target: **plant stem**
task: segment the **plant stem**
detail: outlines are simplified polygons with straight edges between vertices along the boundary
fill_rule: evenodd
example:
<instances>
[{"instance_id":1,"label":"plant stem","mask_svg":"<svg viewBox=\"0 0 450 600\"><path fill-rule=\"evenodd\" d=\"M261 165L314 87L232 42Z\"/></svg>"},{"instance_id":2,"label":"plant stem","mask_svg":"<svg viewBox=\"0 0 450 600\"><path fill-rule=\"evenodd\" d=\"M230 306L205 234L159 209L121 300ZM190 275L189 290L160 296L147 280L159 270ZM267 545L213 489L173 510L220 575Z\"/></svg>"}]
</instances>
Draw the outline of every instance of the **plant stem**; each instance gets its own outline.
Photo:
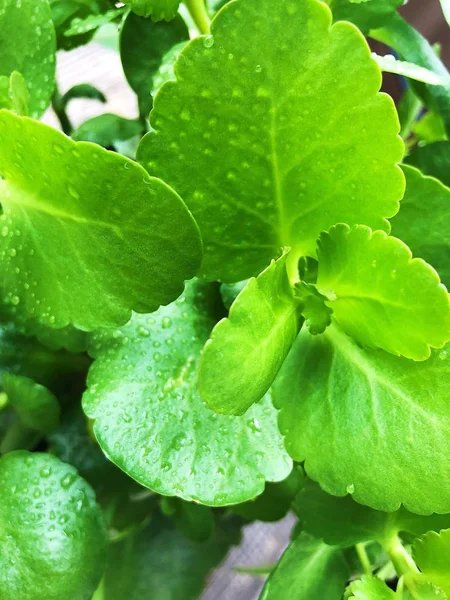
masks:
<instances>
[{"instance_id":1,"label":"plant stem","mask_svg":"<svg viewBox=\"0 0 450 600\"><path fill-rule=\"evenodd\" d=\"M420 596L417 595L416 582L417 576L421 574L413 559L404 546L398 536L395 536L386 544L385 549L389 556L397 574L400 580L402 580L414 599L419 600Z\"/></svg>"},{"instance_id":2,"label":"plant stem","mask_svg":"<svg viewBox=\"0 0 450 600\"><path fill-rule=\"evenodd\" d=\"M365 548L365 543L357 543L355 547L358 557L363 568L365 574L371 575L373 571L371 563Z\"/></svg>"},{"instance_id":3,"label":"plant stem","mask_svg":"<svg viewBox=\"0 0 450 600\"><path fill-rule=\"evenodd\" d=\"M69 136L73 132L73 127L68 117L65 109L65 105L60 94L58 89L56 87L52 96L52 107L60 123L62 129L65 134Z\"/></svg>"},{"instance_id":4,"label":"plant stem","mask_svg":"<svg viewBox=\"0 0 450 600\"><path fill-rule=\"evenodd\" d=\"M185 0L185 4L194 22L198 29L201 34L208 34L210 31L210 19L206 9L205 2L204 0Z\"/></svg>"}]
</instances>

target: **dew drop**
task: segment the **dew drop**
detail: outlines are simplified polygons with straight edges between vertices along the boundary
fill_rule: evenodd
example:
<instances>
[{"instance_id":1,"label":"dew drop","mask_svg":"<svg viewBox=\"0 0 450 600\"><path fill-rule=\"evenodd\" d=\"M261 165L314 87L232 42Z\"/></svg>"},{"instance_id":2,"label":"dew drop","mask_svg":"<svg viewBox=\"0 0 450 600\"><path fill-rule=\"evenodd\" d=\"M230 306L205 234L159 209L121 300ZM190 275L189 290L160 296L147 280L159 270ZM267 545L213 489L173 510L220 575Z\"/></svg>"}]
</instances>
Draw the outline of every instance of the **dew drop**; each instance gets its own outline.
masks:
<instances>
[{"instance_id":1,"label":"dew drop","mask_svg":"<svg viewBox=\"0 0 450 600\"><path fill-rule=\"evenodd\" d=\"M212 35L210 34L208 35L206 35L203 39L203 43L204 47L209 49L210 48L214 45L214 39Z\"/></svg>"},{"instance_id":2,"label":"dew drop","mask_svg":"<svg viewBox=\"0 0 450 600\"><path fill-rule=\"evenodd\" d=\"M351 484L347 485L346 490L348 494L353 494L355 491L355 486L352 482Z\"/></svg>"},{"instance_id":3,"label":"dew drop","mask_svg":"<svg viewBox=\"0 0 450 600\"><path fill-rule=\"evenodd\" d=\"M257 66L256 64L255 71L257 73L261 73L262 71L262 66L258 64Z\"/></svg>"}]
</instances>

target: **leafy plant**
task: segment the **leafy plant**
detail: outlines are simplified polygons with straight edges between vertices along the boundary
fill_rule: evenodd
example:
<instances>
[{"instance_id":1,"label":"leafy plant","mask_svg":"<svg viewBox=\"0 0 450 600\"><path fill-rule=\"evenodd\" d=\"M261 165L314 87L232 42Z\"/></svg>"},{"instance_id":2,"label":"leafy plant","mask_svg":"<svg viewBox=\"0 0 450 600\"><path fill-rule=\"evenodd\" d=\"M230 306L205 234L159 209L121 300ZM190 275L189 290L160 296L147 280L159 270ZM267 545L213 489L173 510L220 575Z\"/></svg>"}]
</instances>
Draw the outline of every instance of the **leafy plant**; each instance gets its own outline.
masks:
<instances>
[{"instance_id":1,"label":"leafy plant","mask_svg":"<svg viewBox=\"0 0 450 600\"><path fill-rule=\"evenodd\" d=\"M402 0L223 0L206 3L202 0L0 0L0 599L5 600L198 599L206 577L241 539L241 529L252 521L278 521L289 513L297 518L290 545L276 565L245 567L240 571L268 575L261 599L450 600L450 298L445 285L450 285L450 75L433 47L398 13ZM56 53L86 44L105 25L115 32L125 78L137 97L134 119L105 112L74 128L66 109L73 99L108 101L99 87L83 83L61 92L55 84ZM402 76L405 92L398 102L380 91L383 70ZM367 38L386 42L396 56L372 54ZM37 121L51 104L63 132Z\"/></svg>"}]
</instances>

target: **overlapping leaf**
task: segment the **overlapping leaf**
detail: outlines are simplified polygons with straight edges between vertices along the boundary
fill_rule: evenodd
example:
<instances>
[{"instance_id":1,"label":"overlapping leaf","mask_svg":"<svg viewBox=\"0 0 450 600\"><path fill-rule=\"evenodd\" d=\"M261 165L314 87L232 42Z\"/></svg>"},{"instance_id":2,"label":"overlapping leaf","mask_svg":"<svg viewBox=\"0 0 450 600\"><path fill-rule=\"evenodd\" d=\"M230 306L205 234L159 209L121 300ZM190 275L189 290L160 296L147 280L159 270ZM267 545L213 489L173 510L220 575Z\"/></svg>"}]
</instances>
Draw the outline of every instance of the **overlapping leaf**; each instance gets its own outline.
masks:
<instances>
[{"instance_id":1,"label":"overlapping leaf","mask_svg":"<svg viewBox=\"0 0 450 600\"><path fill-rule=\"evenodd\" d=\"M263 491L265 481L280 481L288 475L292 465L284 449L276 424L276 413L268 396L242 417L218 416L202 403L197 390L197 375L200 352L215 322L214 308L217 304L219 291L215 286L196 282L188 284L184 296L168 307L164 307L152 316L136 316L122 329L93 336L91 353L96 358L88 377L88 389L82 402L87 415L94 420L94 430L98 441L109 458L140 483L164 495L173 495L215 506L238 503L255 497Z\"/></svg>"},{"instance_id":2,"label":"overlapping leaf","mask_svg":"<svg viewBox=\"0 0 450 600\"><path fill-rule=\"evenodd\" d=\"M0 190L3 213L0 219L0 259L2 268L1 283L10 304L22 306L25 314L53 327L60 328L72 323L84 330L127 322L132 309L142 312L150 312L171 301L181 293L184 279L192 277L199 266L201 255L201 245L197 227L180 198L161 181L149 177L141 167L129 160L88 143L76 143L52 128L26 118L20 118L6 111L0 111L0 172L3 177Z\"/></svg>"},{"instance_id":3,"label":"overlapping leaf","mask_svg":"<svg viewBox=\"0 0 450 600\"><path fill-rule=\"evenodd\" d=\"M19 451L8 453L0 459L0 484L2 491L2 501L0 505L0 586L2 600L60 600L64 598L77 598L87 600L95 590L105 567L106 543L106 529L92 489L77 473L74 468L49 455Z\"/></svg>"},{"instance_id":4,"label":"overlapping leaf","mask_svg":"<svg viewBox=\"0 0 450 600\"><path fill-rule=\"evenodd\" d=\"M295 298L286 269L286 262L289 255L285 254L279 260L275 261L256 278L250 280L231 307L229 316L218 323L213 330L202 354L199 377L199 387L202 398L217 412L228 414L242 414L254 403L259 401L267 392L289 351L302 325L301 302Z\"/></svg>"},{"instance_id":5,"label":"overlapping leaf","mask_svg":"<svg viewBox=\"0 0 450 600\"><path fill-rule=\"evenodd\" d=\"M0 0L0 28L1 50L0 75L10 76L13 71L17 71L22 74L26 82L30 93L29 105L30 115L36 117L42 115L49 104L55 83L55 64L56 42L51 13L48 0Z\"/></svg>"},{"instance_id":6,"label":"overlapping leaf","mask_svg":"<svg viewBox=\"0 0 450 600\"><path fill-rule=\"evenodd\" d=\"M317 287L332 301L333 320L359 343L371 348L381 348L394 354L417 360L426 360L430 355L430 347L441 348L450 338L450 300L446 289L441 283L436 271L421 259L413 258L410 249L397 238L389 237L382 231L373 232L366 226L356 226L351 228L346 225L338 225L321 234L318 244L319 270Z\"/></svg>"},{"instance_id":7,"label":"overlapping leaf","mask_svg":"<svg viewBox=\"0 0 450 600\"><path fill-rule=\"evenodd\" d=\"M405 158L405 162L421 170L423 174L437 178L446 186L450 186L450 141L444 139L424 146L419 146L409 155Z\"/></svg>"},{"instance_id":8,"label":"overlapping leaf","mask_svg":"<svg viewBox=\"0 0 450 600\"><path fill-rule=\"evenodd\" d=\"M19 115L28 115L28 108L29 94L26 83L22 75L18 71L13 71L9 77L5 76L0 76L0 108L5 108Z\"/></svg>"},{"instance_id":9,"label":"overlapping leaf","mask_svg":"<svg viewBox=\"0 0 450 600\"><path fill-rule=\"evenodd\" d=\"M352 600L395 600L396 594L379 578L366 576L361 579L353 582L347 590L345 598Z\"/></svg>"},{"instance_id":10,"label":"overlapping leaf","mask_svg":"<svg viewBox=\"0 0 450 600\"><path fill-rule=\"evenodd\" d=\"M354 23L366 34L372 29L380 27L395 13L396 9L404 3L405 0L326 0L332 10L334 19L349 21Z\"/></svg>"},{"instance_id":11,"label":"overlapping leaf","mask_svg":"<svg viewBox=\"0 0 450 600\"><path fill-rule=\"evenodd\" d=\"M413 547L413 556L425 579L436 585L446 593L450 595L450 573L449 569L450 559L450 529L446 529L439 533L432 531L427 533L423 536L415 541Z\"/></svg>"},{"instance_id":12,"label":"overlapping leaf","mask_svg":"<svg viewBox=\"0 0 450 600\"><path fill-rule=\"evenodd\" d=\"M396 511L402 502L408 510L422 514L450 512L450 485L444 475L450 467L450 420L448 408L448 390L450 383L450 348L432 352L431 359L418 364L380 351L363 350L335 327L331 325L322 336L311 336L306 331L300 333L274 385L275 404L280 409L279 424L289 452L294 459L305 462L305 471L329 493L341 496L352 490L355 500L379 510Z\"/></svg>"},{"instance_id":13,"label":"overlapping leaf","mask_svg":"<svg viewBox=\"0 0 450 600\"><path fill-rule=\"evenodd\" d=\"M176 16L180 2L180 0L124 0L124 3L129 6L133 12L142 17L150 17L155 21L159 21L163 20L170 21Z\"/></svg>"},{"instance_id":14,"label":"overlapping leaf","mask_svg":"<svg viewBox=\"0 0 450 600\"><path fill-rule=\"evenodd\" d=\"M414 254L423 258L436 268L442 280L446 285L450 287L450 229L448 225L450 217L450 189L433 178L423 176L420 171L412 167L404 166L403 169L406 176L407 184L405 195L401 203L401 210L392 222L392 233L408 244Z\"/></svg>"},{"instance_id":15,"label":"overlapping leaf","mask_svg":"<svg viewBox=\"0 0 450 600\"><path fill-rule=\"evenodd\" d=\"M294 598L298 600L309 600L313 598L323 598L329 600L341 600L346 582L349 576L349 569L340 549L329 546L303 532L295 539L282 556L277 567L267 580L260 600L278 600L282 598Z\"/></svg>"},{"instance_id":16,"label":"overlapping leaf","mask_svg":"<svg viewBox=\"0 0 450 600\"><path fill-rule=\"evenodd\" d=\"M158 94L151 116L153 131L144 138L138 152L139 160L151 174L158 174L181 194L198 221L205 243L205 260L201 271L207 278L233 282L258 274L279 252L280 246L292 246L297 254L314 254L318 233L339 221L368 224L376 228L387 228L385 218L396 213L404 189L403 178L395 164L402 157L402 144L398 136L398 120L391 101L387 96L378 94L381 76L361 35L349 23L339 23L330 28L331 16L329 9L317 0L297 2L274 2L270 0L242 0L226 5L213 21L211 35L194 40L182 52L175 66L177 81L166 84Z\"/></svg>"}]
</instances>

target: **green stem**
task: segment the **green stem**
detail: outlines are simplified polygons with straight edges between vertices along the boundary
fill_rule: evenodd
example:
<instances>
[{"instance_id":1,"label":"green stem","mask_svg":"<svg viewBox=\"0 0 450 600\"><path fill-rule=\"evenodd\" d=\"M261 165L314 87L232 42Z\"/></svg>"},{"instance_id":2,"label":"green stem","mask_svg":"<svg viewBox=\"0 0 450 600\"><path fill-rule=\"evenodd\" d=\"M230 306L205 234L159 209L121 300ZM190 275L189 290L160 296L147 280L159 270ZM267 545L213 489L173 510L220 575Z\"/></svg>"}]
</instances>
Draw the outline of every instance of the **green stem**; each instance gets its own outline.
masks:
<instances>
[{"instance_id":1,"label":"green stem","mask_svg":"<svg viewBox=\"0 0 450 600\"><path fill-rule=\"evenodd\" d=\"M420 597L417 593L416 583L417 576L421 574L413 559L404 546L398 536L395 536L386 544L385 549L389 556L397 574L400 580L403 580L404 584L408 589L413 599L419 600Z\"/></svg>"},{"instance_id":2,"label":"green stem","mask_svg":"<svg viewBox=\"0 0 450 600\"><path fill-rule=\"evenodd\" d=\"M65 134L69 136L73 132L73 127L68 117L66 112L66 108L61 96L56 86L52 98L52 107L60 123L62 129Z\"/></svg>"},{"instance_id":3,"label":"green stem","mask_svg":"<svg viewBox=\"0 0 450 600\"><path fill-rule=\"evenodd\" d=\"M0 445L0 454L5 454L8 452L19 449L24 449L31 450L37 443L42 436L42 434L25 426L19 419L15 419L9 427Z\"/></svg>"},{"instance_id":4,"label":"green stem","mask_svg":"<svg viewBox=\"0 0 450 600\"><path fill-rule=\"evenodd\" d=\"M105 578L102 578L101 582L100 583L91 600L104 600L105 594Z\"/></svg>"},{"instance_id":5,"label":"green stem","mask_svg":"<svg viewBox=\"0 0 450 600\"><path fill-rule=\"evenodd\" d=\"M363 568L365 574L372 575L373 569L368 555L366 551L365 544L363 543L357 543L355 547L358 557Z\"/></svg>"},{"instance_id":6,"label":"green stem","mask_svg":"<svg viewBox=\"0 0 450 600\"><path fill-rule=\"evenodd\" d=\"M206 9L205 2L204 0L184 0L190 14L194 22L198 29L201 34L206 34L210 33L210 19Z\"/></svg>"}]
</instances>

